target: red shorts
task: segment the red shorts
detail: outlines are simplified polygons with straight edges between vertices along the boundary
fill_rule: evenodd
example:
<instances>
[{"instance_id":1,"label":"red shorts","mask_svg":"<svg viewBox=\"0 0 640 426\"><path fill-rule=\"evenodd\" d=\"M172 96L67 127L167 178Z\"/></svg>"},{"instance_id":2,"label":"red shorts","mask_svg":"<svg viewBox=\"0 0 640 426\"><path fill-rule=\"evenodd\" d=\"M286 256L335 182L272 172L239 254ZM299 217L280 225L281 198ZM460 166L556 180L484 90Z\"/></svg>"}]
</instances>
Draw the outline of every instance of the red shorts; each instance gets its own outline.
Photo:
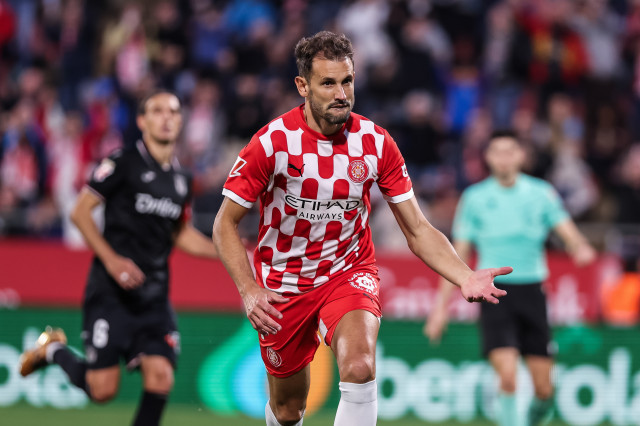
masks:
<instances>
[{"instance_id":1,"label":"red shorts","mask_svg":"<svg viewBox=\"0 0 640 426\"><path fill-rule=\"evenodd\" d=\"M307 293L286 296L291 300L287 303L274 305L284 316L278 321L282 328L276 335L260 335L261 354L267 370L274 377L287 377L299 371L312 361L321 340L318 330L323 337L326 345L330 346L335 329L343 315L354 310L367 310L380 319L381 311L379 299L379 279L374 268L367 268L347 272Z\"/></svg>"}]
</instances>

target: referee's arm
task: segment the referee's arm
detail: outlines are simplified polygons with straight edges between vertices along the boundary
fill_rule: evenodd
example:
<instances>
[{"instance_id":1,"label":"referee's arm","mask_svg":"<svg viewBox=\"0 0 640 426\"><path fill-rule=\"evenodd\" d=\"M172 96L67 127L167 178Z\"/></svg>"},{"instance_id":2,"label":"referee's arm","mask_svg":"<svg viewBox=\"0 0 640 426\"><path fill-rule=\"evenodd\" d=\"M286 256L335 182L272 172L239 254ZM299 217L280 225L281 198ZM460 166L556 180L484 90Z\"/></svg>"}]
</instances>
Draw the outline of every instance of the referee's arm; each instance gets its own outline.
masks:
<instances>
[{"instance_id":1,"label":"referee's arm","mask_svg":"<svg viewBox=\"0 0 640 426\"><path fill-rule=\"evenodd\" d=\"M451 296L456 286L442 276L439 281L438 291L431 309L427 320L424 325L423 330L424 335L427 336L432 343L438 344L448 324L448 307ZM459 240L453 240L453 246L458 255L463 262L468 263L471 256L472 245L469 241Z\"/></svg>"},{"instance_id":2,"label":"referee's arm","mask_svg":"<svg viewBox=\"0 0 640 426\"><path fill-rule=\"evenodd\" d=\"M579 230L574 222L570 219L566 219L554 227L554 230L563 241L566 250L572 258L574 262L577 266L583 266L587 265L595 260L597 254L586 238Z\"/></svg>"}]
</instances>

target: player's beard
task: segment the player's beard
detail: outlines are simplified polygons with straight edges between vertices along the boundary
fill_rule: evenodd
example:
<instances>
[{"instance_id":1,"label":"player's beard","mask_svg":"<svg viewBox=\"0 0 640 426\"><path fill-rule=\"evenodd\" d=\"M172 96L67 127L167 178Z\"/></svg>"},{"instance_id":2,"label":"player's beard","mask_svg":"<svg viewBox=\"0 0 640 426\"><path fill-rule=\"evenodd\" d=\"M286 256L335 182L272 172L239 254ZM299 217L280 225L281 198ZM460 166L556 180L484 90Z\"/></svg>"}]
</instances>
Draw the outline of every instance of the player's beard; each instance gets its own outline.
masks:
<instances>
[{"instance_id":1,"label":"player's beard","mask_svg":"<svg viewBox=\"0 0 640 426\"><path fill-rule=\"evenodd\" d=\"M348 120L354 104L349 100L339 101L335 101L331 103L325 108L320 104L314 102L313 92L311 90L307 99L309 103L311 111L317 123L321 119L332 125L342 125ZM333 114L331 111L332 107L341 105L345 105L346 107L342 113L338 114Z\"/></svg>"}]
</instances>

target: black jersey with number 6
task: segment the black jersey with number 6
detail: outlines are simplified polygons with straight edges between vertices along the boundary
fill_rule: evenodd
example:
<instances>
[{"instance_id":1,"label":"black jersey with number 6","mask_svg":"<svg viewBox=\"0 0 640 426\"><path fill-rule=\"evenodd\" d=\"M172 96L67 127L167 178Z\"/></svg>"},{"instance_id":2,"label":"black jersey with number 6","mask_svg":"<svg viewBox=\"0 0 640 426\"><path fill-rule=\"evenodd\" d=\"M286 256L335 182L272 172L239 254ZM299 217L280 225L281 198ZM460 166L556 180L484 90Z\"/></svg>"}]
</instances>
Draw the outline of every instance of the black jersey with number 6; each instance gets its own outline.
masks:
<instances>
[{"instance_id":1,"label":"black jersey with number 6","mask_svg":"<svg viewBox=\"0 0 640 426\"><path fill-rule=\"evenodd\" d=\"M144 284L133 290L124 290L107 272L101 261L96 257L93 262L85 294L85 302L99 300L103 298L116 299L125 304L132 310L142 310L154 306L163 305L168 302L168 257L173 246L175 235L184 219L191 195L191 176L174 161L169 168L163 168L150 154L142 141L138 141L131 149L117 152L106 158L96 167L88 184L89 188L105 201L104 238L119 255L129 258L142 270L146 277Z\"/></svg>"}]
</instances>

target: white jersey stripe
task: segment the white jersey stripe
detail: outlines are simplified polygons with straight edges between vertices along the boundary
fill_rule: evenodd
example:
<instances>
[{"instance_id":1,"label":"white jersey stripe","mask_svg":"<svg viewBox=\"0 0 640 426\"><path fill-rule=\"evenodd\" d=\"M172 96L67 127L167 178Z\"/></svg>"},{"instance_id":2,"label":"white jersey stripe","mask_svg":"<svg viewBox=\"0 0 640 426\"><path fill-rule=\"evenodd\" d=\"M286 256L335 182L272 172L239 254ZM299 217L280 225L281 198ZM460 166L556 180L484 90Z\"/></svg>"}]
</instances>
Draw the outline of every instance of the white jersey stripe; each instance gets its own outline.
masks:
<instances>
[{"instance_id":1,"label":"white jersey stripe","mask_svg":"<svg viewBox=\"0 0 640 426\"><path fill-rule=\"evenodd\" d=\"M246 200L241 197L230 190L224 188L222 192L222 194L238 204L244 207L250 209L253 205L253 203Z\"/></svg>"}]
</instances>

